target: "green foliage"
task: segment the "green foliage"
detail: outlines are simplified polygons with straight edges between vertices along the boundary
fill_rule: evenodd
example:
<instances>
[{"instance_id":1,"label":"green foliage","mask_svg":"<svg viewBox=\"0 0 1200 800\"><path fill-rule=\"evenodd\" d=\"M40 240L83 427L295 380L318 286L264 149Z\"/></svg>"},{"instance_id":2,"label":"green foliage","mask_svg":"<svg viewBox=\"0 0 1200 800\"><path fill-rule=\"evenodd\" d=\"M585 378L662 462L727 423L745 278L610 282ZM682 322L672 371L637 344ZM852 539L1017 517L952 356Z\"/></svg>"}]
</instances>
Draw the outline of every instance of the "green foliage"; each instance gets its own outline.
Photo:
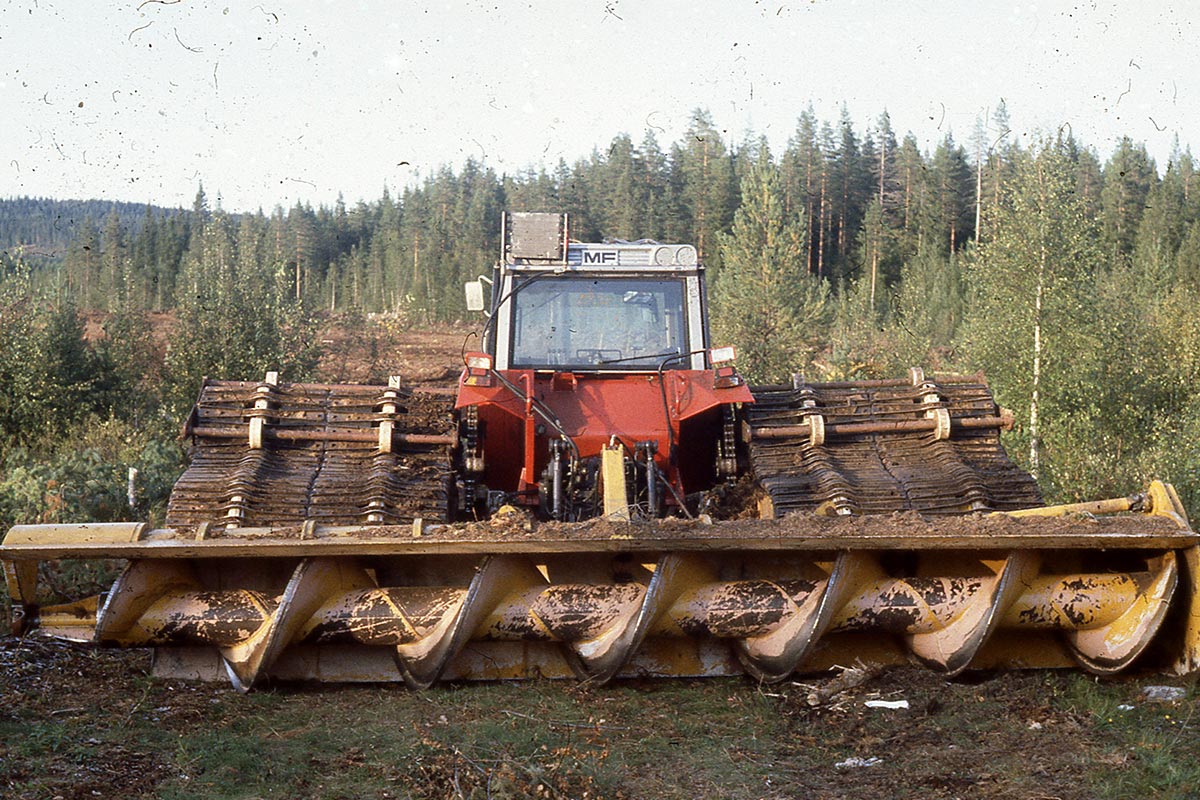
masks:
<instances>
[{"instance_id":1,"label":"green foliage","mask_svg":"<svg viewBox=\"0 0 1200 800\"><path fill-rule=\"evenodd\" d=\"M32 416L28 401L31 379L29 366L37 360L38 347L35 338L37 332L38 310L28 271L21 262L17 262L12 273L0 281L0 386L4 387L0 395L0 429L6 442L14 441L26 431L27 418Z\"/></svg>"},{"instance_id":2,"label":"green foliage","mask_svg":"<svg viewBox=\"0 0 1200 800\"><path fill-rule=\"evenodd\" d=\"M974 184L972 172L968 164L965 150L955 143L951 135L947 134L934 152L928 175L929 202L923 209L925 216L921 223L925 233L919 244L925 247L935 246L943 252L952 253L966 242L973 234Z\"/></svg>"},{"instance_id":3,"label":"green foliage","mask_svg":"<svg viewBox=\"0 0 1200 800\"><path fill-rule=\"evenodd\" d=\"M53 306L33 287L28 270L20 266L16 272L0 282L0 384L5 388L0 394L0 443L29 444L44 438L50 431L67 431L93 413L106 413L111 398L102 390L110 379L105 361L85 342L83 323L74 305L67 300Z\"/></svg>"},{"instance_id":4,"label":"green foliage","mask_svg":"<svg viewBox=\"0 0 1200 800\"><path fill-rule=\"evenodd\" d=\"M970 363L985 371L1000 402L1013 409L1020 424L1014 454L1042 478L1053 495L1074 484L1066 464L1075 453L1087 450L1090 432L1086 423L1095 407L1095 387L1088 382L1098 353L1094 336L1096 310L1094 284L1100 263L1095 222L1087 217L1075 192L1071 164L1059 147L1047 144L1022 159L988 226L993 233L967 261L968 311L960 342Z\"/></svg>"},{"instance_id":5,"label":"green foliage","mask_svg":"<svg viewBox=\"0 0 1200 800\"><path fill-rule=\"evenodd\" d=\"M303 301L290 298L291 290L282 265L266 266L253 259L240 259L229 218L218 212L198 230L188 254L181 287L183 293L178 312L177 328L166 355L164 393L173 416L178 418L188 411L204 376L246 380L260 379L267 370L278 370L290 380L307 378L319 357L315 317L306 310Z\"/></svg>"},{"instance_id":6,"label":"green foliage","mask_svg":"<svg viewBox=\"0 0 1200 800\"><path fill-rule=\"evenodd\" d=\"M95 344L95 356L99 377L97 391L104 393L103 407L123 419L137 420L144 424L153 424L161 398L162 382L162 364L147 315L139 311L119 311L108 318L103 325L104 336Z\"/></svg>"},{"instance_id":7,"label":"green foliage","mask_svg":"<svg viewBox=\"0 0 1200 800\"><path fill-rule=\"evenodd\" d=\"M889 375L893 360L891 353L893 349L890 332L886 324L886 316L873 305L868 281L864 280L847 286L843 284L831 300L831 320L829 325L828 346L811 360L815 371L814 380L851 380Z\"/></svg>"},{"instance_id":8,"label":"green foliage","mask_svg":"<svg viewBox=\"0 0 1200 800\"><path fill-rule=\"evenodd\" d=\"M859 279L868 293L868 304L876 313L886 307L888 288L896 283L901 267L896 240L896 233L889 225L883 205L878 198L873 198L867 208L858 238L860 260Z\"/></svg>"},{"instance_id":9,"label":"green foliage","mask_svg":"<svg viewBox=\"0 0 1200 800\"><path fill-rule=\"evenodd\" d=\"M984 369L1000 402L1016 411L1019 427L1008 442L1013 455L1039 471L1043 487L1052 498L1068 500L1121 495L1155 477L1173 481L1195 514L1200 496L1200 448L1197 444L1197 401L1200 397L1200 325L1196 319L1197 293L1190 287L1172 280L1171 265L1176 243L1187 238L1172 231L1169 217L1145 216L1133 256L1108 261L1103 245L1122 253L1124 245L1100 235L1097 220L1078 193L1077 168L1070 150L1057 143L1022 156L985 228L992 233L967 259L969 292L966 321L959 339L968 365ZM1110 216L1119 196L1109 188Z\"/></svg>"},{"instance_id":10,"label":"green foliage","mask_svg":"<svg viewBox=\"0 0 1200 800\"><path fill-rule=\"evenodd\" d=\"M211 206L202 188L190 210L85 201L0 199L0 448L25 447L38 457L92 416L131 421L163 434L189 408L202 376L258 379L268 368L302 379L315 363L314 315L320 313L384 314L398 325L418 326L462 317L462 282L488 270L499 250L497 219L501 209L567 211L575 240L646 237L697 244L703 252L713 292L716 337L739 343L742 366L754 377L778 379L805 367L826 378L890 376L912 364L958 371L986 370L1002 403L1015 409L1021 422L1009 446L1039 470L1048 493L1062 498L1128 491L1146 475L1166 475L1191 499L1200 494L1196 448L1195 297L1200 290L1200 190L1191 153L1176 146L1161 177L1143 146L1124 138L1106 160L1068 135L1027 149L1012 134L1003 102L986 125L980 120L969 152L948 136L924 153L914 135L894 132L886 112L863 131L847 115L821 121L809 107L799 114L794 134L777 158L760 135L748 131L737 145L708 111L696 110L682 139L660 145L654 135L619 134L585 158L501 176L474 158L377 201L231 215ZM144 312L174 309L179 321L169 342L151 337ZM780 240L763 221L763 192L739 195L761 171L773 172L770 209ZM76 308L93 324L103 312L105 336L87 341ZM1032 333L1039 325L1044 335L1036 371ZM1039 415L1033 423L1035 370Z\"/></svg>"},{"instance_id":11,"label":"green foliage","mask_svg":"<svg viewBox=\"0 0 1200 800\"><path fill-rule=\"evenodd\" d=\"M923 364L935 369L943 367L942 359L938 357L953 342L963 318L964 308L964 288L959 255L941 255L931 247L922 250L904 266L893 300L892 326L894 351L898 360L893 366L898 369Z\"/></svg>"},{"instance_id":12,"label":"green foliage","mask_svg":"<svg viewBox=\"0 0 1200 800\"><path fill-rule=\"evenodd\" d=\"M0 282L0 408L0 530L15 522L78 522L146 517L161 506L181 466L180 448L161 439L161 417L156 416L153 383L155 359L144 320L139 315L119 315L109 320L106 337L94 345L85 338L83 321L69 300L51 304L32 284L28 270L21 266ZM128 468L139 469L138 496L132 509L127 498Z\"/></svg>"},{"instance_id":13,"label":"green foliage","mask_svg":"<svg viewBox=\"0 0 1200 800\"><path fill-rule=\"evenodd\" d=\"M95 521L142 520L161 514L171 487L182 469L182 451L176 442L155 437L139 426L116 419L94 419L75 427L75 437L56 443L48 453L41 454L22 448L7 449L0 465L0 530L14 523L69 523ZM130 506L128 494L129 471L136 468L134 505Z\"/></svg>"},{"instance_id":14,"label":"green foliage","mask_svg":"<svg viewBox=\"0 0 1200 800\"><path fill-rule=\"evenodd\" d=\"M1178 250L1175 255L1175 269L1174 278L1176 283L1194 290L1200 290L1200 222L1193 222L1188 227Z\"/></svg>"},{"instance_id":15,"label":"green foliage","mask_svg":"<svg viewBox=\"0 0 1200 800\"><path fill-rule=\"evenodd\" d=\"M718 235L727 230L735 208L738 188L734 174L732 159L723 142L723 133L716 128L711 116L707 111L698 109L693 112L691 121L682 146L674 149L672 159L679 174L680 194L688 230L702 257L712 270L719 269L722 256Z\"/></svg>"},{"instance_id":16,"label":"green foliage","mask_svg":"<svg viewBox=\"0 0 1200 800\"><path fill-rule=\"evenodd\" d=\"M1136 264L1107 274L1099 284L1098 371L1091 379L1095 394L1088 447L1078 460L1084 463L1072 480L1112 495L1156 477L1173 482L1192 509L1200 503L1200 398L1200 320L1194 312L1200 302L1199 292L1181 287L1162 293L1144 283Z\"/></svg>"},{"instance_id":17,"label":"green foliage","mask_svg":"<svg viewBox=\"0 0 1200 800\"><path fill-rule=\"evenodd\" d=\"M636 146L630 134L618 134L609 145L572 164L502 176L472 158L457 171L442 167L396 200L386 192L377 203L314 208L302 204L270 214L242 214L227 218L240 265L273 272L287 296L317 309L388 312L404 304L423 322L457 319L463 312L460 283L489 267L499 247L496 219L500 209L568 211L573 235L580 240L647 237L698 244L712 277L721 271L717 234L729 231L739 200L738 185L761 155L774 161L761 136L749 134L737 148L709 112L697 109L683 138L664 149L649 131ZM932 154L923 154L911 134L898 146L886 112L873 130L857 131L845 109L837 121L822 122L807 108L778 162L785 211L803 211L808 231L804 255L805 269L837 283L854 283L870 273L877 279L876 298L884 297L897 278L901 260L924 246L961 247L973 233L974 178L964 150L947 137ZM123 312L136 308L165 309L188 300L179 290L187 251L195 254L199 230L215 216L202 189L189 213L138 206L86 206L54 274L41 278L84 308ZM1013 152L995 146L983 171L984 184L998 192ZM45 204L13 201L15 207L41 211ZM16 232L27 229L15 224L1 229ZM0 200L0 223L8 207Z\"/></svg>"},{"instance_id":18,"label":"green foliage","mask_svg":"<svg viewBox=\"0 0 1200 800\"><path fill-rule=\"evenodd\" d=\"M748 174L742 186L742 203L734 219L732 233L718 237L724 266L713 293L713 330L718 341L732 343L738 348L739 367L752 382L782 382L809 360L827 312L828 292L826 283L805 273L803 266L806 227L801 214L785 215L782 210L782 198L776 168L764 157Z\"/></svg>"},{"instance_id":19,"label":"green foliage","mask_svg":"<svg viewBox=\"0 0 1200 800\"><path fill-rule=\"evenodd\" d=\"M0 484L0 512L6 520L45 523L99 521L111 521L123 516L125 474L119 465L105 463L98 452L91 450L71 451L57 453L51 461L6 469L7 477ZM9 460L19 462L28 454L18 449L8 455Z\"/></svg>"},{"instance_id":20,"label":"green foliage","mask_svg":"<svg viewBox=\"0 0 1200 800\"><path fill-rule=\"evenodd\" d=\"M889 295L874 297L868 277L841 288L833 303L833 318L825 351L813 361L822 380L848 380L893 377L904 374L911 365L934 370L955 369L953 341L963 317L964 290L958 255L944 256L931 244L903 265L899 279ZM869 209L866 224L870 224L872 213Z\"/></svg>"},{"instance_id":21,"label":"green foliage","mask_svg":"<svg viewBox=\"0 0 1200 800\"><path fill-rule=\"evenodd\" d=\"M1103 185L1100 196L1103 239L1108 257L1114 261L1130 255L1133 250L1135 238L1151 186L1157 178L1154 162L1147 153L1143 145L1136 145L1127 137L1123 137L1103 172Z\"/></svg>"}]
</instances>

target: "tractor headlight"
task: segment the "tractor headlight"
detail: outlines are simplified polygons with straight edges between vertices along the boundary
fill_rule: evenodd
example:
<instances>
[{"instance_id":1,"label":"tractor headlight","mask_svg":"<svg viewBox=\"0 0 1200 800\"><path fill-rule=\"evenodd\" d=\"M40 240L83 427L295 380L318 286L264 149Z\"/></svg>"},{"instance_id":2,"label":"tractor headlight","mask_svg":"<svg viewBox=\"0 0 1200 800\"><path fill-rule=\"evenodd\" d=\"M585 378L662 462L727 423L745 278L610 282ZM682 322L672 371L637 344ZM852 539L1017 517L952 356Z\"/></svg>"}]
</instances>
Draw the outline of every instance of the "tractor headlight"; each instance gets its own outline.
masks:
<instances>
[{"instance_id":1,"label":"tractor headlight","mask_svg":"<svg viewBox=\"0 0 1200 800\"><path fill-rule=\"evenodd\" d=\"M492 386L492 378L491 373L493 361L490 355L483 353L471 353L466 355L466 373L463 379L464 385L487 387Z\"/></svg>"},{"instance_id":2,"label":"tractor headlight","mask_svg":"<svg viewBox=\"0 0 1200 800\"><path fill-rule=\"evenodd\" d=\"M473 353L466 356L466 365L468 369L475 370L489 371L492 367L492 359L490 355L479 353Z\"/></svg>"},{"instance_id":3,"label":"tractor headlight","mask_svg":"<svg viewBox=\"0 0 1200 800\"><path fill-rule=\"evenodd\" d=\"M719 389L738 387L743 382L734 365L735 349L730 346L709 349L709 358L714 374L714 388Z\"/></svg>"}]
</instances>

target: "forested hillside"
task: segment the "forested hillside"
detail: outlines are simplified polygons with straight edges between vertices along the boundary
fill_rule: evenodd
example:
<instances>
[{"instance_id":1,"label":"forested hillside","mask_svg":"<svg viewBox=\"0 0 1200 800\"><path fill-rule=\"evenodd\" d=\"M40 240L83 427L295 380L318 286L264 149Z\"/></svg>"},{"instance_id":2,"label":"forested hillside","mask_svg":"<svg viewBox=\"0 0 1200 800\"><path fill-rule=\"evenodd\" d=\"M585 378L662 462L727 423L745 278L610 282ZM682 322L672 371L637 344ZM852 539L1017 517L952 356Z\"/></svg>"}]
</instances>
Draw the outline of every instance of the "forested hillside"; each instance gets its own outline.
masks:
<instances>
[{"instance_id":1,"label":"forested hillside","mask_svg":"<svg viewBox=\"0 0 1200 800\"><path fill-rule=\"evenodd\" d=\"M202 188L188 211L119 205L63 223L63 210L49 201L17 199L0 204L4 280L0 285L0 521L85 514L54 493L75 475L120 474L131 464L166 481L179 458L166 433L193 396L200 375L253 378L270 366L298 379L315 365L322 317L386 313L393 324L418 325L465 318L461 283L487 270L498 254L499 216L503 209L567 211L576 240L648 238L696 243L709 270L716 336L741 348L740 366L755 380L779 379L796 370L824 380L895 374L909 365L987 373L999 400L1019 419L1008 445L1054 499L1128 493L1152 475L1173 480L1200 513L1200 188L1191 152L1177 148L1165 166L1128 138L1104 155L1064 134L1020 146L1002 110L961 143L948 133L931 152L923 152L914 136L896 134L886 113L865 129L802 112L785 150L777 153L753 134L735 146L708 113L697 111L683 140L667 143L622 134L578 161L506 176L477 161L443 168L419 184L374 201L231 215L210 203ZM149 338L146 313L173 310L177 325L164 355ZM85 343L79 312L104 312L108 335Z\"/></svg>"},{"instance_id":2,"label":"forested hillside","mask_svg":"<svg viewBox=\"0 0 1200 800\"><path fill-rule=\"evenodd\" d=\"M54 259L63 255L68 244L78 237L85 221L102 219L114 212L131 230L137 230L143 212L163 213L164 209L154 209L142 204L93 200L58 200L46 198L19 197L0 200L0 248L7 254L20 250L26 258Z\"/></svg>"}]
</instances>

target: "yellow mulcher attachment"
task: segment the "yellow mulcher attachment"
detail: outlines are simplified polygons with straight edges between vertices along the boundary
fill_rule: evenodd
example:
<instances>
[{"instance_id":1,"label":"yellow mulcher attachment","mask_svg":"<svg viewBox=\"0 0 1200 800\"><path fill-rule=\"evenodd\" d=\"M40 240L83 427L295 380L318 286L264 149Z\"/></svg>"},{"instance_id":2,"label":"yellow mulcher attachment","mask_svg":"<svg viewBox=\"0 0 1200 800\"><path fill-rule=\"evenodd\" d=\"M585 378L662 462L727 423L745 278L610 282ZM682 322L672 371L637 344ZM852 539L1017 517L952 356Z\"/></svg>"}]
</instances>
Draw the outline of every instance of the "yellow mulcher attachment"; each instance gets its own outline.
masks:
<instances>
[{"instance_id":1,"label":"yellow mulcher attachment","mask_svg":"<svg viewBox=\"0 0 1200 800\"><path fill-rule=\"evenodd\" d=\"M1199 540L1171 486L1154 481L1143 494L1097 503L1018 509L1037 489L1002 456L997 432L1003 422L984 386L966 383L937 387L924 381L762 387L738 437L757 492L758 519L622 521L620 513L579 523L540 522L505 507L486 521L445 524L446 507L453 508L460 430L449 411L449 394L400 388L282 384L272 376L262 383L207 383L186 430L195 443L193 464L174 489L164 529L135 523L13 527L0 546L17 634L35 631L77 641L155 649L155 673L183 678L227 678L244 690L267 678L336 681L403 681L419 689L442 679L503 679L542 676L602 681L629 676L749 675L768 682L837 665L920 663L951 676L966 669L1078 666L1101 675L1124 669L1140 656L1152 666L1188 673L1200 665ZM97 558L127 560L125 569L107 594L66 605L39 605L39 562Z\"/></svg>"}]
</instances>

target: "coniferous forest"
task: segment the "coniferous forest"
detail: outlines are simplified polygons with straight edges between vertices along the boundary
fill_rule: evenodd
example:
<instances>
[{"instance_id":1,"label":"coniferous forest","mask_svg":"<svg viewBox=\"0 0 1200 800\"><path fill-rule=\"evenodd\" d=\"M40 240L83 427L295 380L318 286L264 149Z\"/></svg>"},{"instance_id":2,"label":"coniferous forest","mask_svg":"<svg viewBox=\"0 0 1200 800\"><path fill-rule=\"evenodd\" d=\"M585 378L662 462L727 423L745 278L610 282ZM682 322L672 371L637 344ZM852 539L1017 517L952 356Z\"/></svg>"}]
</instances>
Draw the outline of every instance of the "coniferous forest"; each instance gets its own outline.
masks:
<instances>
[{"instance_id":1,"label":"coniferous forest","mask_svg":"<svg viewBox=\"0 0 1200 800\"><path fill-rule=\"evenodd\" d=\"M1142 145L1125 138L1105 154L1063 132L1018 144L1003 108L962 143L947 134L930 152L894 130L886 112L865 129L803 111L783 153L751 134L735 146L707 112L696 111L682 140L672 143L621 134L578 161L503 176L477 160L442 168L419 183L373 202L228 214L201 187L190 209L20 197L0 201L0 522L144 517L162 502L183 461L175 434L203 376L255 379L270 367L298 380L310 374L320 354L320 328L332 319L359 326L381 319L412 328L467 319L461 284L489 269L499 250L499 215L504 210L566 211L575 240L640 239L695 243L708 270L715 343L739 346L739 367L754 381L776 381L798 371L818 381L900 375L909 366L985 374L999 401L1017 416L1006 445L1053 501L1125 495L1157 476L1174 482L1194 515L1200 515L1200 181L1191 152L1177 146L1166 164L1156 164ZM175 320L164 354L152 339L149 319L153 312L170 312ZM126 494L128 468L138 468L139 491L131 510ZM84 317L103 321L103 335L85 336Z\"/></svg>"}]
</instances>

